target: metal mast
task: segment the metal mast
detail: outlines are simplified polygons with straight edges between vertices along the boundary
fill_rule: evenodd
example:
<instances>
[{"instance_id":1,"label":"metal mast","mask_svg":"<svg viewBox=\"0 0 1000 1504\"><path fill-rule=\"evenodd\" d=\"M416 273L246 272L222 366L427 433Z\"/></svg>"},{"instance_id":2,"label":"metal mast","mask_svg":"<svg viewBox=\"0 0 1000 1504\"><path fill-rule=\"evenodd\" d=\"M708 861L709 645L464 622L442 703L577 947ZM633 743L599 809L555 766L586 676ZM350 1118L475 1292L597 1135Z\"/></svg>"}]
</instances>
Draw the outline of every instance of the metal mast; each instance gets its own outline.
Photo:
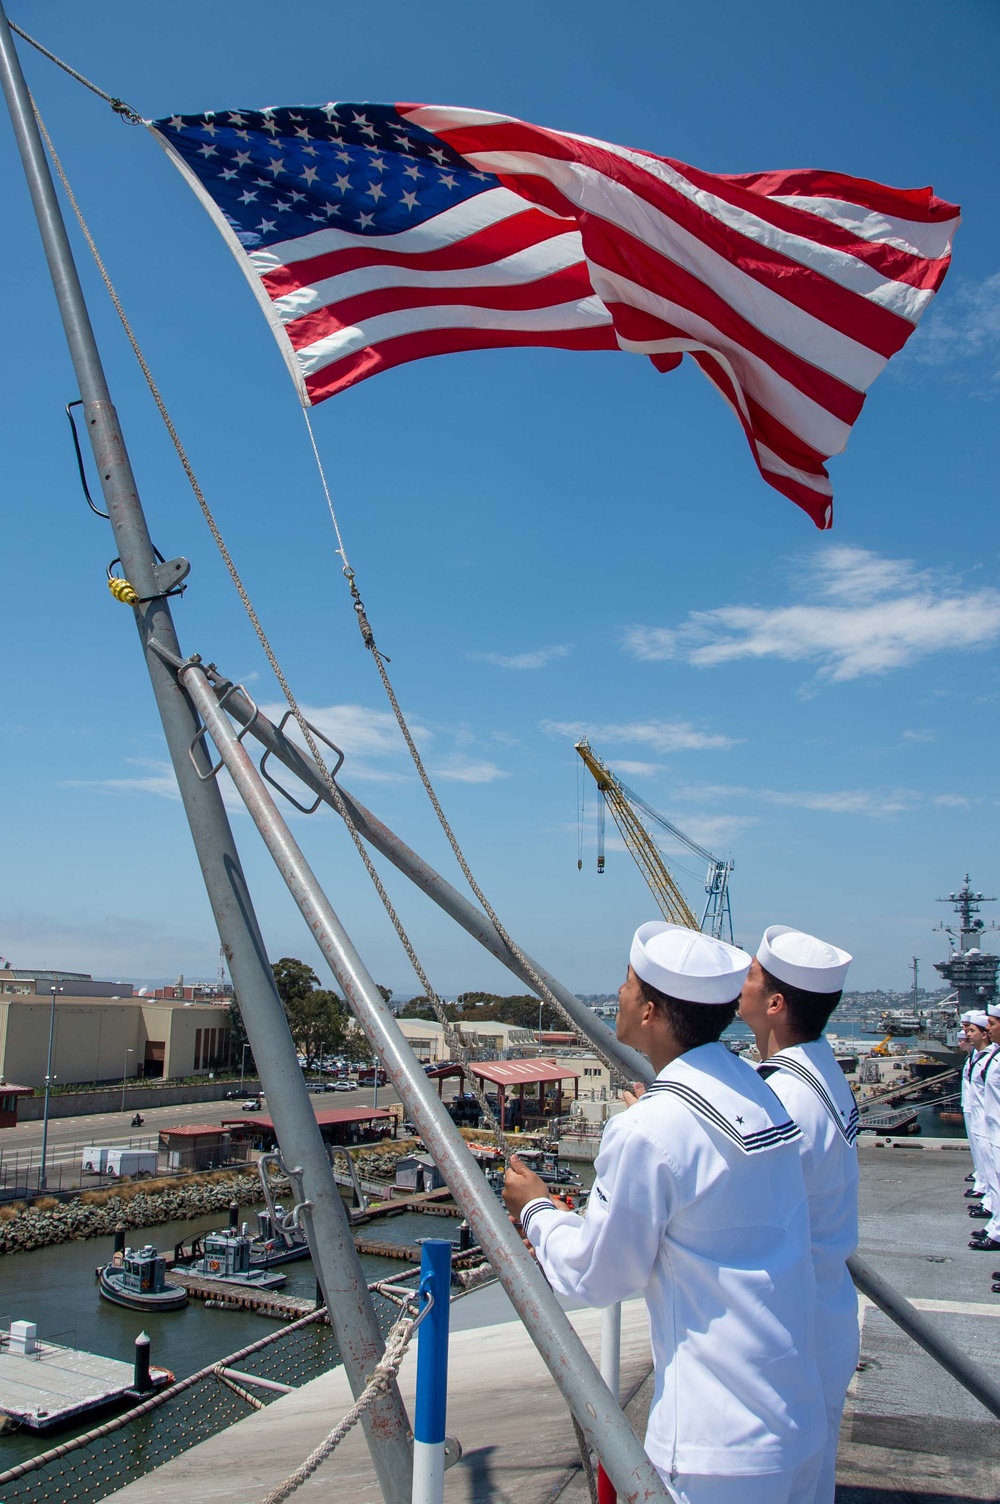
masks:
<instances>
[{"instance_id":1,"label":"metal mast","mask_svg":"<svg viewBox=\"0 0 1000 1504\"><path fill-rule=\"evenodd\" d=\"M947 961L934 963L935 968L958 992L958 1014L973 1009L985 1009L996 997L997 972L1000 967L1000 956L981 950L981 937L987 926L978 915L982 903L991 903L997 900L971 889L969 875L965 875L964 888L936 901L950 904L959 918L958 928L943 923L938 927L953 938L951 953ZM957 938L958 948L953 944Z\"/></svg>"},{"instance_id":2,"label":"metal mast","mask_svg":"<svg viewBox=\"0 0 1000 1504\"><path fill-rule=\"evenodd\" d=\"M123 570L140 598L133 610L161 721L221 941L288 1169L293 1169L313 1259L353 1392L360 1393L384 1348L371 1298L281 1007L222 798L201 744L193 745L200 728L198 717L172 671L148 646L152 636L178 654L177 637L165 593L187 570L186 560L158 567L123 437L110 394L29 95L5 14L0 4L0 76L35 211L84 408L84 418ZM364 1423L386 1504L406 1504L410 1496L411 1453L406 1413L397 1389L380 1399Z\"/></svg>"}]
</instances>

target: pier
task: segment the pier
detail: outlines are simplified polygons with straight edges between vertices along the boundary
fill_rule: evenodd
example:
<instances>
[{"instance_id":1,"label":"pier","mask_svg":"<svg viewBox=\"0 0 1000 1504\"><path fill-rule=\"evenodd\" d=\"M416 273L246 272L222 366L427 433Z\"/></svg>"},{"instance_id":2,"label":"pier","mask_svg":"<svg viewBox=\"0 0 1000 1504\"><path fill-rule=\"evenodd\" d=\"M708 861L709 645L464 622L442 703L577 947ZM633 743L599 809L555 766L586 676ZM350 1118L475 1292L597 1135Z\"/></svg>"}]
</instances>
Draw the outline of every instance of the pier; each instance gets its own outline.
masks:
<instances>
[{"instance_id":1,"label":"pier","mask_svg":"<svg viewBox=\"0 0 1000 1504\"><path fill-rule=\"evenodd\" d=\"M33 1323L14 1322L9 1332L0 1333L0 1413L12 1425L43 1433L122 1399L139 1397L134 1389L135 1370L132 1364L36 1339ZM163 1370L150 1370L150 1393L164 1385L171 1377ZM27 1333L17 1330L28 1327Z\"/></svg>"},{"instance_id":2,"label":"pier","mask_svg":"<svg viewBox=\"0 0 1000 1504\"><path fill-rule=\"evenodd\" d=\"M180 1266L170 1269L170 1282L183 1286L191 1299L200 1300L216 1308L232 1308L285 1321L294 1321L315 1311L317 1302L309 1298L255 1289L194 1274Z\"/></svg>"}]
</instances>

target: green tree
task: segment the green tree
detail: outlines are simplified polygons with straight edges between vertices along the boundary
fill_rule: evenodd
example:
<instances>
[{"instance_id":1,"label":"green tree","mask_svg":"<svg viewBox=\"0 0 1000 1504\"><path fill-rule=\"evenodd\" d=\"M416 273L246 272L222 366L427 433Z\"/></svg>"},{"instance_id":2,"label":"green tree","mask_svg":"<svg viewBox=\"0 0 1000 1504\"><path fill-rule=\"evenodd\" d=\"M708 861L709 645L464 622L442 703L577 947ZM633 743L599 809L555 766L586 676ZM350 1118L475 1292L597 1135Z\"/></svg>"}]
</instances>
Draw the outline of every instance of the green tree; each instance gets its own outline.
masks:
<instances>
[{"instance_id":1,"label":"green tree","mask_svg":"<svg viewBox=\"0 0 1000 1504\"><path fill-rule=\"evenodd\" d=\"M272 964L272 970L280 999L285 1009L293 1000L307 996L319 987L319 979L310 967L298 959L285 957Z\"/></svg>"},{"instance_id":2,"label":"green tree","mask_svg":"<svg viewBox=\"0 0 1000 1504\"><path fill-rule=\"evenodd\" d=\"M420 1019L428 1021L435 1021L437 1017L430 1001L425 995L420 995L409 1000L404 1007L399 1009L398 1018ZM455 1004L445 1003L444 1008L447 1017L453 1021L458 1015L458 1010Z\"/></svg>"},{"instance_id":3,"label":"green tree","mask_svg":"<svg viewBox=\"0 0 1000 1504\"><path fill-rule=\"evenodd\" d=\"M239 1071L243 1064L247 1073L255 1075L257 1070L249 1042L238 999L234 992L229 1004L229 1025L231 1033L231 1050L232 1068ZM245 1045L247 1047L245 1058L242 1051Z\"/></svg>"},{"instance_id":4,"label":"green tree","mask_svg":"<svg viewBox=\"0 0 1000 1504\"><path fill-rule=\"evenodd\" d=\"M284 957L272 965L275 982L296 1048L306 1059L308 1065L312 1065L321 1052L338 1053L343 1046L347 1030L348 1012L346 1004L340 996L319 986L319 979L310 967L296 958Z\"/></svg>"}]
</instances>

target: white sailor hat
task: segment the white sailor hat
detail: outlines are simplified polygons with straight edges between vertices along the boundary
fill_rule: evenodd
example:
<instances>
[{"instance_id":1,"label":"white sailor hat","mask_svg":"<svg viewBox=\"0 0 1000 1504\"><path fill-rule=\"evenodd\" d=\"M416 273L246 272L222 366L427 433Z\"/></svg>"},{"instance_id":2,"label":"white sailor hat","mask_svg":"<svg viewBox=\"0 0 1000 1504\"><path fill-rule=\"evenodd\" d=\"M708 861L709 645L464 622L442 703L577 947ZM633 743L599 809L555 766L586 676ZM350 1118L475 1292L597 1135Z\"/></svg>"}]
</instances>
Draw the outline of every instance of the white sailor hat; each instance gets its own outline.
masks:
<instances>
[{"instance_id":1,"label":"white sailor hat","mask_svg":"<svg viewBox=\"0 0 1000 1504\"><path fill-rule=\"evenodd\" d=\"M973 1010L969 1013L967 1021L973 1025L981 1029L985 1029L988 1022L988 1013L984 1010Z\"/></svg>"},{"instance_id":2,"label":"white sailor hat","mask_svg":"<svg viewBox=\"0 0 1000 1504\"><path fill-rule=\"evenodd\" d=\"M967 1010L960 1015L959 1022L964 1024L972 1021L973 1017L973 1010Z\"/></svg>"},{"instance_id":3,"label":"white sailor hat","mask_svg":"<svg viewBox=\"0 0 1000 1504\"><path fill-rule=\"evenodd\" d=\"M780 981L807 991L818 993L833 993L841 991L852 957L849 953L806 933L787 926L775 925L765 930L757 952L757 959L763 968Z\"/></svg>"},{"instance_id":4,"label":"white sailor hat","mask_svg":"<svg viewBox=\"0 0 1000 1504\"><path fill-rule=\"evenodd\" d=\"M751 957L741 949L689 928L661 921L651 921L639 927L635 933L630 952L630 964L638 977L669 997L698 1004L723 1005L734 1002L740 993L751 963Z\"/></svg>"},{"instance_id":5,"label":"white sailor hat","mask_svg":"<svg viewBox=\"0 0 1000 1504\"><path fill-rule=\"evenodd\" d=\"M988 1016L994 1018L1000 1018L1000 1003L991 1003L986 1010Z\"/></svg>"}]
</instances>

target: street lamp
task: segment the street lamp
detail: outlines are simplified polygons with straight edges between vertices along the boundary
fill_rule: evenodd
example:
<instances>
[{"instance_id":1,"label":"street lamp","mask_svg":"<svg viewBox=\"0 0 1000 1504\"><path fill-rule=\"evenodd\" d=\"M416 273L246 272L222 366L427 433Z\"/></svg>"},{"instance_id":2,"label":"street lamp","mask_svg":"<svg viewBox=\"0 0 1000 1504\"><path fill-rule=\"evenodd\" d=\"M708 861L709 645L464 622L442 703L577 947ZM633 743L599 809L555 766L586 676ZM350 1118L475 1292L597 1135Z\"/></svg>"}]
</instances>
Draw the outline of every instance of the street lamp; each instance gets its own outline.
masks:
<instances>
[{"instance_id":1,"label":"street lamp","mask_svg":"<svg viewBox=\"0 0 1000 1504\"><path fill-rule=\"evenodd\" d=\"M52 1063L57 996L63 992L63 988L53 984L49 989L52 996L50 1012L50 1022L45 1083L45 1092L43 1112L43 1128L41 1152L41 1163L39 1175L39 1189L44 1190L47 1186L46 1164L50 1087L53 1079L52 1070Z\"/></svg>"},{"instance_id":2,"label":"street lamp","mask_svg":"<svg viewBox=\"0 0 1000 1504\"><path fill-rule=\"evenodd\" d=\"M245 1059L246 1052L249 1048L249 1044L245 1043L242 1047L240 1081L240 1087L242 1090L244 1083Z\"/></svg>"},{"instance_id":3,"label":"street lamp","mask_svg":"<svg viewBox=\"0 0 1000 1504\"><path fill-rule=\"evenodd\" d=\"M540 1058L542 1049L542 1024L543 1000L539 997L538 1026L538 1043L537 1054Z\"/></svg>"},{"instance_id":4,"label":"street lamp","mask_svg":"<svg viewBox=\"0 0 1000 1504\"><path fill-rule=\"evenodd\" d=\"M123 1083L122 1092L121 1111L125 1112L125 1101L127 1077L127 1065L128 1055L134 1053L133 1049L130 1047L126 1049L123 1071Z\"/></svg>"}]
</instances>

